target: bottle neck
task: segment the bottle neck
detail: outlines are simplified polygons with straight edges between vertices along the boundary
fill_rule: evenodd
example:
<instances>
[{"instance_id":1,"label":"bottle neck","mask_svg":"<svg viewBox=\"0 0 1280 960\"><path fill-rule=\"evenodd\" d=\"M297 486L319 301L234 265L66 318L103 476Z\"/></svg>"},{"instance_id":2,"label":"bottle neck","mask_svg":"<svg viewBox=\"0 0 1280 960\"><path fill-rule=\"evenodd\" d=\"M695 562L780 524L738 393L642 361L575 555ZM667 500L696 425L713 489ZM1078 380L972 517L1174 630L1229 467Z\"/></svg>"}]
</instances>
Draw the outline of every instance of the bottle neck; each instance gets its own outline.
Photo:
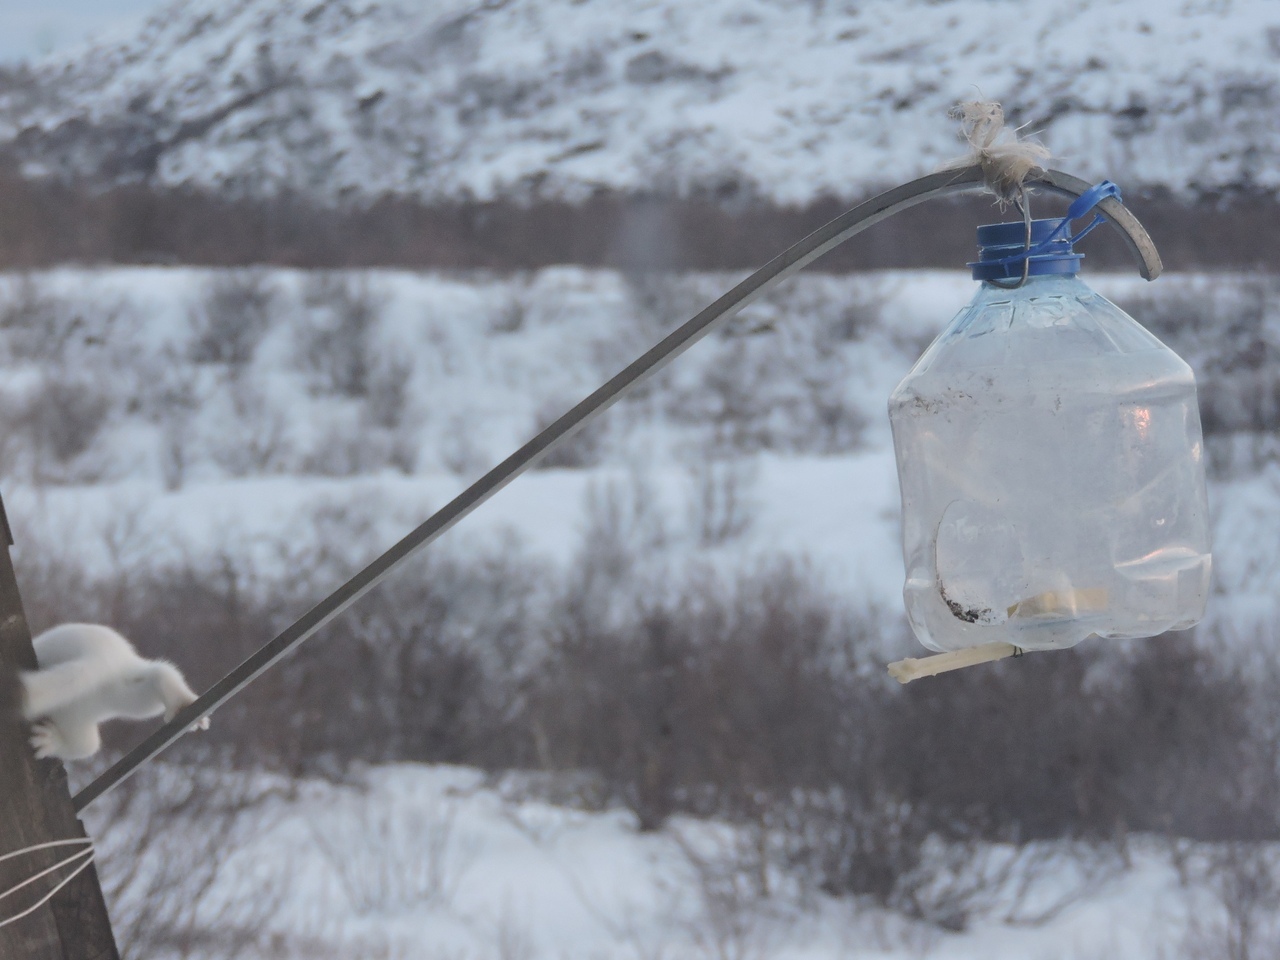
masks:
<instances>
[{"instance_id":1,"label":"bottle neck","mask_svg":"<svg viewBox=\"0 0 1280 960\"><path fill-rule=\"evenodd\" d=\"M1008 290L1031 287L1041 287L1059 282L1072 280L1078 278L1078 274L1035 274L1029 275L1025 282L1016 287L1012 285L1017 283L1017 277L1013 281L997 280L981 280L981 286Z\"/></svg>"},{"instance_id":2,"label":"bottle neck","mask_svg":"<svg viewBox=\"0 0 1280 960\"><path fill-rule=\"evenodd\" d=\"M1018 281L1031 276L1073 275L1077 273L1082 255L1074 253L1069 233L1070 223L1061 218L1031 221L1029 239L1026 222L1012 222L980 226L977 231L980 259L969 264L974 279Z\"/></svg>"},{"instance_id":3,"label":"bottle neck","mask_svg":"<svg viewBox=\"0 0 1280 960\"><path fill-rule=\"evenodd\" d=\"M1007 299L1011 297L1022 297L1074 293L1089 290L1076 273L1070 274L1046 274L1029 276L1024 284L1014 287L1002 283L985 280L980 283L979 294L985 299Z\"/></svg>"}]
</instances>

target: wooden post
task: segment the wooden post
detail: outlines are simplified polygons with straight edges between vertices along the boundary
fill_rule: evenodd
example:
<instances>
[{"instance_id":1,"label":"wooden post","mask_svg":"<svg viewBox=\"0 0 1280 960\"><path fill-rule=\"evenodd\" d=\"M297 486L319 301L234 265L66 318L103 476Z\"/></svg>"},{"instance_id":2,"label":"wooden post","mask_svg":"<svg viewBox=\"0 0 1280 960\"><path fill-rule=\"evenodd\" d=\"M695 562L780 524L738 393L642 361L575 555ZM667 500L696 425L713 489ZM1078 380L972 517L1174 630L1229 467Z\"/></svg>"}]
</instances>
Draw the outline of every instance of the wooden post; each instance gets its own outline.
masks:
<instances>
[{"instance_id":1,"label":"wooden post","mask_svg":"<svg viewBox=\"0 0 1280 960\"><path fill-rule=\"evenodd\" d=\"M66 773L60 760L36 760L28 742L29 726L10 714L0 718L0 855L46 841L85 837L85 832L73 809ZM119 960L96 870L91 864L49 902L30 915L0 929L0 958L7 960ZM0 500L0 535L5 539L0 554L0 670L11 676L15 669L35 669L36 661L9 551L14 541ZM0 892L68 856L78 848L63 847L39 852L0 863ZM0 920L15 914L38 900L66 875L73 864L0 902Z\"/></svg>"}]
</instances>

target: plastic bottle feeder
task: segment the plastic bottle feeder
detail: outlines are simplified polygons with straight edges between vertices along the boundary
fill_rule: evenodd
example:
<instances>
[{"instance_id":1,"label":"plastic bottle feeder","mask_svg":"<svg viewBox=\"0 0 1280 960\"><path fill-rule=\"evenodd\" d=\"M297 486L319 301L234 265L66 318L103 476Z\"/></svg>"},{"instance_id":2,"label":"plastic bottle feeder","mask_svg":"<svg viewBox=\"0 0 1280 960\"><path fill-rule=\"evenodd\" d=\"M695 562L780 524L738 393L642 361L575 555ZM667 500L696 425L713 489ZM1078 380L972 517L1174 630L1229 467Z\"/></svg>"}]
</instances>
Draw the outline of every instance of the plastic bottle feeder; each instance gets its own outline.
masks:
<instances>
[{"instance_id":1,"label":"plastic bottle feeder","mask_svg":"<svg viewBox=\"0 0 1280 960\"><path fill-rule=\"evenodd\" d=\"M978 227L979 260L969 265L980 287L892 393L889 406L901 490L906 612L920 643L947 656L901 661L889 669L901 682L1026 651L1069 648L1088 637L1137 638L1190 627L1202 619L1210 587L1211 555L1202 437L1193 372L1185 362L1140 324L1078 279L1080 260L1068 232L1076 206L1068 217Z\"/></svg>"}]
</instances>

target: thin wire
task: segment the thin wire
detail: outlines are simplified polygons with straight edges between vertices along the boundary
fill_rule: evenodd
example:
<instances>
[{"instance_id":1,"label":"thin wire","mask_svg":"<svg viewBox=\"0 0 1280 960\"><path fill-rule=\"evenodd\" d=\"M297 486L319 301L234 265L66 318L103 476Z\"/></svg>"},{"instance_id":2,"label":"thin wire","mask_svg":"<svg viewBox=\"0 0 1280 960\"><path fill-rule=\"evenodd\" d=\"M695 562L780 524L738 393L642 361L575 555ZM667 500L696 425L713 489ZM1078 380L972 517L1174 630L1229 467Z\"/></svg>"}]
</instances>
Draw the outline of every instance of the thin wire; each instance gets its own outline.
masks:
<instances>
[{"instance_id":1,"label":"thin wire","mask_svg":"<svg viewBox=\"0 0 1280 960\"><path fill-rule=\"evenodd\" d=\"M0 856L0 863L26 854L56 847L87 844L91 845L93 841L87 837L50 841L25 847ZM4 895L0 895L1 900Z\"/></svg>"},{"instance_id":2,"label":"thin wire","mask_svg":"<svg viewBox=\"0 0 1280 960\"><path fill-rule=\"evenodd\" d=\"M1030 209L1030 199L1025 189L1020 187L1018 195L1014 201L1023 216L1025 228L1024 254L1022 258L1022 275L1020 279L1012 283L1007 280L995 279L988 281L994 285L1006 289L1017 289L1024 285L1029 278L1030 252L1032 248L1032 219Z\"/></svg>"},{"instance_id":3,"label":"thin wire","mask_svg":"<svg viewBox=\"0 0 1280 960\"><path fill-rule=\"evenodd\" d=\"M94 862L94 851L86 851L89 855L87 859L36 903L19 913L0 922L0 928L7 926L29 915L47 903L59 892L78 876Z\"/></svg>"},{"instance_id":4,"label":"thin wire","mask_svg":"<svg viewBox=\"0 0 1280 960\"><path fill-rule=\"evenodd\" d=\"M19 913L0 921L0 928L7 926L29 915L47 903L59 892L94 862L96 852L91 845L88 849L82 850L31 877L1 894L0 899L3 899L54 871L70 865L80 858L85 857L84 861L39 900Z\"/></svg>"},{"instance_id":5,"label":"thin wire","mask_svg":"<svg viewBox=\"0 0 1280 960\"><path fill-rule=\"evenodd\" d=\"M36 874L0 893L0 900L4 899L19 891L32 883L53 872L76 861L80 857L88 854L93 855L93 848L79 851Z\"/></svg>"},{"instance_id":6,"label":"thin wire","mask_svg":"<svg viewBox=\"0 0 1280 960\"><path fill-rule=\"evenodd\" d=\"M1011 255L990 260L982 259L984 266L990 268L1018 263L1026 264L1031 257L1039 255L1064 242L1069 246L1081 240L1106 219L1101 213L1095 213L1090 223L1077 233L1071 235L1071 224L1095 209L1104 201L1109 199L1120 200L1120 189L1109 180L1103 180L1076 198L1072 203L1065 216L1033 247L1031 240L1031 219L1029 209L1024 208L1019 199L1027 199L1024 193L1013 200L1023 213L1027 231L1023 250ZM1023 282L1026 281L1025 265Z\"/></svg>"}]
</instances>

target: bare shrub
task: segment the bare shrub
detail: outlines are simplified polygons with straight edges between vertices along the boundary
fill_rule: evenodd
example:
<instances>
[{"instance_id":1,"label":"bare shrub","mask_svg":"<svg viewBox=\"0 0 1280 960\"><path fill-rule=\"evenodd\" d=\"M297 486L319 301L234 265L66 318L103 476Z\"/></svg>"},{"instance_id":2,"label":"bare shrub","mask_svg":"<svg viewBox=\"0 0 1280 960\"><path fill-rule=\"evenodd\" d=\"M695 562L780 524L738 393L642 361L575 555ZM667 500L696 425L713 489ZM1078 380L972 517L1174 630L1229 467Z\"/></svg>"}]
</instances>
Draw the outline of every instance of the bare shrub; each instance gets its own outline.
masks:
<instances>
[{"instance_id":1,"label":"bare shrub","mask_svg":"<svg viewBox=\"0 0 1280 960\"><path fill-rule=\"evenodd\" d=\"M633 476L626 485L617 482L588 488L587 523L580 551L563 584L546 628L547 654L528 691L527 719L540 765L562 771L590 770L601 775L603 790L600 800L620 800L636 813L642 830L656 830L676 808L674 794L681 780L672 767L687 752L674 739L673 715L683 709L685 678L678 666L684 662L691 638L672 613L656 602L646 609L643 599L648 593L640 552L666 538L650 489L641 476Z\"/></svg>"},{"instance_id":2,"label":"bare shrub","mask_svg":"<svg viewBox=\"0 0 1280 960\"><path fill-rule=\"evenodd\" d=\"M962 929L968 917L957 913L952 902L943 910L932 909L936 904L915 896L931 881L934 872L927 867L926 844L930 842L932 814L919 804L876 785L865 761L836 774L849 783L796 797L796 803L781 805L778 813L785 825L789 845L788 860L812 884L829 895L866 897L881 906L902 909L913 915L955 929Z\"/></svg>"},{"instance_id":3,"label":"bare shrub","mask_svg":"<svg viewBox=\"0 0 1280 960\"><path fill-rule=\"evenodd\" d=\"M385 799L371 803L366 790L349 788L335 812L309 822L313 840L335 872L352 907L361 915L425 907L447 908L471 861L455 833L457 802L434 795L417 799L412 805L389 805Z\"/></svg>"},{"instance_id":4,"label":"bare shrub","mask_svg":"<svg viewBox=\"0 0 1280 960\"><path fill-rule=\"evenodd\" d=\"M526 623L539 579L536 572L497 553L467 563L438 555L385 585L336 625L343 653L335 655L352 663L346 677L359 668L365 679L346 694L352 708L346 717L332 719L331 741L346 754L377 760L402 759L429 762L467 762L489 767L509 762L523 751L517 732L522 702L519 692L534 645ZM316 683L331 683L338 678L321 676Z\"/></svg>"},{"instance_id":5,"label":"bare shrub","mask_svg":"<svg viewBox=\"0 0 1280 960\"><path fill-rule=\"evenodd\" d=\"M419 448L416 439L406 431L399 431L391 437L391 444L387 454L387 464L406 475L412 475L417 467L419 455Z\"/></svg>"},{"instance_id":6,"label":"bare shrub","mask_svg":"<svg viewBox=\"0 0 1280 960\"><path fill-rule=\"evenodd\" d=\"M1115 841L1130 831L1171 831L1202 839L1271 835L1276 821L1266 798L1275 787L1274 765L1265 760L1266 742L1254 720L1248 685L1239 674L1213 661L1182 634L1120 648L1100 645L1060 655L1032 655L986 669L957 673L944 683L911 685L894 692L889 730L897 759L892 776L905 778L915 795L928 797L940 822L959 815L990 838L1014 830L1022 841L1068 835Z\"/></svg>"},{"instance_id":7,"label":"bare shrub","mask_svg":"<svg viewBox=\"0 0 1280 960\"><path fill-rule=\"evenodd\" d=\"M9 355L15 360L49 359L58 355L62 347L78 330L83 321L78 316L69 317L59 303L45 293L30 275L21 275L14 283L8 296L0 307L0 328L4 333Z\"/></svg>"},{"instance_id":8,"label":"bare shrub","mask_svg":"<svg viewBox=\"0 0 1280 960\"><path fill-rule=\"evenodd\" d=\"M376 427L392 431L402 426L408 404L408 390L413 371L413 361L407 357L382 356L375 359L368 376L368 385L365 397L365 408L368 420Z\"/></svg>"},{"instance_id":9,"label":"bare shrub","mask_svg":"<svg viewBox=\"0 0 1280 960\"><path fill-rule=\"evenodd\" d=\"M389 581L217 713L217 723L197 742L222 760L343 781L352 762L466 762L483 766L511 764L527 752L519 729L521 679L532 657L528 608L537 583L537 573L505 549L463 562L438 553ZM215 555L175 560L172 550L133 569L130 586L109 620L146 652L179 662L197 691L213 682L348 576L380 546L366 517L346 508L313 512L299 536L255 545L255 551L275 552L268 577L244 556ZM48 558L70 556L65 549L34 553L29 603L46 620L107 616L114 578L78 580ZM108 743L137 732L107 728ZM194 749L187 738L172 749Z\"/></svg>"},{"instance_id":10,"label":"bare shrub","mask_svg":"<svg viewBox=\"0 0 1280 960\"><path fill-rule=\"evenodd\" d=\"M304 312L299 318L297 330L298 357L315 390L355 398L368 396L376 364L374 338L384 305L381 299L371 291L368 279L362 274L324 273L312 274L305 282L303 293Z\"/></svg>"},{"instance_id":11,"label":"bare shrub","mask_svg":"<svg viewBox=\"0 0 1280 960\"><path fill-rule=\"evenodd\" d=\"M1196 370L1202 427L1205 435L1208 467L1214 476L1227 477L1254 471L1280 458L1274 435L1280 420L1280 381L1274 371L1280 363L1280 290L1272 277L1247 275L1226 283L1148 291L1121 301L1122 307L1176 349Z\"/></svg>"},{"instance_id":12,"label":"bare shrub","mask_svg":"<svg viewBox=\"0 0 1280 960\"><path fill-rule=\"evenodd\" d=\"M824 454L848 453L859 448L868 422L850 396L848 387L850 379L841 365L829 362L813 370L807 368L799 371L800 382L804 385L804 401L799 418L795 447L797 451Z\"/></svg>"},{"instance_id":13,"label":"bare shrub","mask_svg":"<svg viewBox=\"0 0 1280 960\"><path fill-rule=\"evenodd\" d=\"M1103 885L1122 875L1131 865L1125 843L1077 841L1069 839L1034 843L1013 848L1008 873L1010 895L1003 910L1003 922L1012 926L1037 927L1053 921L1070 906L1096 894Z\"/></svg>"},{"instance_id":14,"label":"bare shrub","mask_svg":"<svg viewBox=\"0 0 1280 960\"><path fill-rule=\"evenodd\" d=\"M332 418L320 429L312 444L311 449L298 465L304 472L328 476L353 476L379 469L392 459L394 438L385 431L374 430L355 417L344 417L340 415Z\"/></svg>"},{"instance_id":15,"label":"bare shrub","mask_svg":"<svg viewBox=\"0 0 1280 960\"><path fill-rule=\"evenodd\" d=\"M1130 831L1176 831L1202 837L1273 835L1277 828L1267 799L1278 786L1267 735L1241 677L1219 668L1185 640L1151 641L1118 654L1106 648L1023 659L905 688L893 688L858 669L858 649L875 626L850 619L796 567L773 567L726 587L714 578L681 572L679 586L648 584L637 597L605 584L626 583L636 560L598 548L555 612L546 663L533 679L529 722L537 732L540 762L552 769L597 771L609 796L633 810L642 829L656 829L675 813L718 814L740 824L766 824L786 840L784 861L810 886L834 895L863 897L945 928L958 929L997 902L1010 902L1009 923L1039 924L1125 865L1125 838ZM1047 893L1037 878L1060 870L1033 841L1079 838L1065 859L1076 880L1061 891ZM587 599L604 591L611 603Z\"/></svg>"},{"instance_id":16,"label":"bare shrub","mask_svg":"<svg viewBox=\"0 0 1280 960\"><path fill-rule=\"evenodd\" d=\"M1005 924L1030 928L1048 923L1070 906L1096 893L1102 884L1124 873L1125 862L1114 845L1064 840L1035 844L995 843L971 837L943 838L936 823L921 831L918 824L906 824L895 816L882 820L874 816L862 818L856 829L862 834L873 888L866 891L874 901L907 917L952 932L966 931L974 920L996 913ZM836 824L837 836L845 828Z\"/></svg>"},{"instance_id":17,"label":"bare shrub","mask_svg":"<svg viewBox=\"0 0 1280 960\"><path fill-rule=\"evenodd\" d=\"M888 297L877 285L851 294L845 289L834 295L820 277L772 290L763 301L748 307L741 318L747 332L770 334L762 338L779 356L775 373L760 386L775 404L781 404L788 428L772 439L770 446L802 453L846 453L860 447L867 418L858 407L858 396L849 389L852 381L845 349L879 324Z\"/></svg>"},{"instance_id":18,"label":"bare shrub","mask_svg":"<svg viewBox=\"0 0 1280 960\"><path fill-rule=\"evenodd\" d=\"M658 342L676 323L692 316L698 308L689 306L698 302L687 279L673 273L658 271L631 271L622 275L628 297L627 308L608 332L591 343L594 370L602 378L611 378ZM673 380L672 368L667 367L631 385L623 402L625 406L634 407L664 403Z\"/></svg>"},{"instance_id":19,"label":"bare shrub","mask_svg":"<svg viewBox=\"0 0 1280 960\"><path fill-rule=\"evenodd\" d=\"M734 849L733 875L708 874L708 896L725 911L707 949L733 950L752 895L771 895L778 883L882 904L942 928L959 929L998 902L1010 923L1042 923L1063 901L1043 878L1071 870L1073 890L1089 889L1122 867L1129 832L1164 832L1213 842L1277 837L1274 687L1217 663L1186 636L1035 654L899 688L863 666L884 643L879 622L857 617L802 563L774 561L731 576L711 570L669 569L661 511L642 477L593 490L579 556L562 578L550 580L510 545L471 554L431 551L327 626L324 632L218 712L211 732L179 743L175 755L349 780L355 762L446 761L497 769L532 767L564 776L577 803L625 805L643 830L658 830L679 814L721 817L753 843ZM173 657L200 690L322 597L380 546L374 515L337 507L307 517L302 535L281 542L267 573L231 552L186 559L155 549L124 510L107 543L113 569L89 575L73 544L23 544L19 569L33 627L68 619L106 618L147 652Z\"/></svg>"},{"instance_id":20,"label":"bare shrub","mask_svg":"<svg viewBox=\"0 0 1280 960\"><path fill-rule=\"evenodd\" d=\"M162 422L159 446L159 457L161 476L166 490L172 492L182 489L192 461L190 450L191 434L190 419L176 415Z\"/></svg>"},{"instance_id":21,"label":"bare shrub","mask_svg":"<svg viewBox=\"0 0 1280 960\"><path fill-rule=\"evenodd\" d=\"M300 458L299 468L305 472L331 476L351 476L379 470L389 466L410 474L416 465L418 454L418 443L411 424L405 417L408 381L413 369L408 362L390 361L380 364L371 371L368 392L359 405L331 399L312 419L315 423L306 454Z\"/></svg>"},{"instance_id":22,"label":"bare shrub","mask_svg":"<svg viewBox=\"0 0 1280 960\"><path fill-rule=\"evenodd\" d=\"M110 345L121 331L124 311L119 305L99 304L92 311L48 293L40 282L28 275L21 275L12 285L8 295L0 303L0 336L10 357L15 360L56 362L66 360L70 354Z\"/></svg>"},{"instance_id":23,"label":"bare shrub","mask_svg":"<svg viewBox=\"0 0 1280 960\"><path fill-rule=\"evenodd\" d=\"M1199 372L1228 373L1261 368L1280 359L1280 328L1276 324L1277 295L1280 291L1274 279L1266 275L1239 276L1226 283L1196 284L1186 282L1174 287L1143 289L1139 294L1117 300L1118 305L1176 350Z\"/></svg>"},{"instance_id":24,"label":"bare shrub","mask_svg":"<svg viewBox=\"0 0 1280 960\"><path fill-rule=\"evenodd\" d=\"M1214 898L1214 911L1192 908L1180 955L1188 960L1267 960L1280 954L1280 855L1273 845L1253 842L1234 842L1217 845L1209 851L1198 877Z\"/></svg>"},{"instance_id":25,"label":"bare shrub","mask_svg":"<svg viewBox=\"0 0 1280 960\"><path fill-rule=\"evenodd\" d=\"M830 323L829 330L835 340L848 342L864 339L868 331L874 330L881 324L888 298L883 290L870 290L860 296L840 298L838 312Z\"/></svg>"},{"instance_id":26,"label":"bare shrub","mask_svg":"<svg viewBox=\"0 0 1280 960\"><path fill-rule=\"evenodd\" d=\"M673 272L657 270L633 270L624 272L623 276L633 313L640 328L652 339L694 316L705 304L698 295L691 278Z\"/></svg>"},{"instance_id":27,"label":"bare shrub","mask_svg":"<svg viewBox=\"0 0 1280 960\"><path fill-rule=\"evenodd\" d=\"M536 469L580 469L598 465L601 461L603 450L608 434L607 412L597 416L595 420L578 429L541 458L536 465ZM533 436L538 435L571 408L571 402L553 400L540 406L535 417Z\"/></svg>"},{"instance_id":28,"label":"bare shrub","mask_svg":"<svg viewBox=\"0 0 1280 960\"><path fill-rule=\"evenodd\" d=\"M710 574L687 575L675 592L652 586L633 594L604 589L610 600L597 597L588 584L629 580L629 561L612 559L605 549L587 552L552 620L548 659L535 678L530 719L546 740L546 761L556 768L599 770L613 795L635 812L642 829L657 829L673 812L756 814L758 797L789 768L797 774L820 761L807 744L794 742L797 730L808 730L809 710L826 711L832 699L802 688L807 680L819 681L829 666L818 658L804 666L807 653L830 640L820 610L786 594L797 583L785 570L748 578L727 593Z\"/></svg>"},{"instance_id":29,"label":"bare shrub","mask_svg":"<svg viewBox=\"0 0 1280 960\"><path fill-rule=\"evenodd\" d=\"M760 960L771 955L771 929L778 913L770 876L773 867L768 830L732 829L713 833L709 830L693 831L674 826L670 831L680 849L694 881L697 898L696 908L691 912L685 907L684 926L693 942L709 960Z\"/></svg>"},{"instance_id":30,"label":"bare shrub","mask_svg":"<svg viewBox=\"0 0 1280 960\"><path fill-rule=\"evenodd\" d=\"M274 284L264 271L247 269L226 272L207 282L200 301L190 312L190 334L188 356L192 362L200 364L223 364L234 374L250 363L260 342L269 328L278 293Z\"/></svg>"},{"instance_id":31,"label":"bare shrub","mask_svg":"<svg viewBox=\"0 0 1280 960\"><path fill-rule=\"evenodd\" d=\"M257 883L223 884L230 859L253 842L265 825L271 801L285 786L259 774L157 764L149 765L96 803L85 816L98 850L98 868L122 956L214 959L244 957L249 950L266 945L268 924L279 904L280 892Z\"/></svg>"},{"instance_id":32,"label":"bare shrub","mask_svg":"<svg viewBox=\"0 0 1280 960\"><path fill-rule=\"evenodd\" d=\"M741 338L735 338L722 348L716 362L708 364L701 382L701 401L691 410L689 404L695 397L687 395L680 398L677 406L669 408L669 414L680 417L679 409L687 412L683 415L711 425L711 451L727 453L752 453L769 447L773 432L770 420L776 410L762 384L771 377L770 369L776 363L772 353Z\"/></svg>"},{"instance_id":33,"label":"bare shrub","mask_svg":"<svg viewBox=\"0 0 1280 960\"><path fill-rule=\"evenodd\" d=\"M293 449L287 422L282 412L274 405L266 392L247 380L237 380L229 391L229 398L234 418L234 432L216 437L211 452L213 459L230 474L238 477L282 471L290 465Z\"/></svg>"},{"instance_id":34,"label":"bare shrub","mask_svg":"<svg viewBox=\"0 0 1280 960\"><path fill-rule=\"evenodd\" d=\"M635 812L641 831L658 830L680 807L678 793L691 772L684 769L694 748L688 741L693 732L680 722L689 705L691 689L681 666L692 656L689 639L672 616L657 611L648 613L635 628L615 633L587 632L570 620L554 638L549 669L559 683L574 690L569 700L561 699L568 691L554 690L538 700L538 725L545 733L548 760L557 767L599 769L610 787L611 796ZM596 726L609 714L608 727Z\"/></svg>"},{"instance_id":35,"label":"bare shrub","mask_svg":"<svg viewBox=\"0 0 1280 960\"><path fill-rule=\"evenodd\" d=\"M494 960L535 960L538 952L536 943L529 920L516 909L508 893L502 900L500 909L487 925Z\"/></svg>"},{"instance_id":36,"label":"bare shrub","mask_svg":"<svg viewBox=\"0 0 1280 960\"><path fill-rule=\"evenodd\" d=\"M10 514L15 544L13 551L25 612L34 635L61 622L98 622L105 614L99 603L97 578L90 575L87 565L70 553L55 532L39 529Z\"/></svg>"},{"instance_id":37,"label":"bare shrub","mask_svg":"<svg viewBox=\"0 0 1280 960\"><path fill-rule=\"evenodd\" d=\"M0 404L8 464L22 463L35 483L91 481L102 474L109 464L86 456L117 405L117 396L129 395L135 349L128 343L130 315L122 305L99 301L91 306L72 302L50 294L45 283L25 275L13 280L0 302L0 345L18 370Z\"/></svg>"},{"instance_id":38,"label":"bare shrub","mask_svg":"<svg viewBox=\"0 0 1280 960\"><path fill-rule=\"evenodd\" d=\"M1269 464L1280 463L1280 434L1273 430L1260 431L1243 430L1208 434L1205 438L1205 459L1207 473L1211 479L1228 480L1257 473Z\"/></svg>"},{"instance_id":39,"label":"bare shrub","mask_svg":"<svg viewBox=\"0 0 1280 960\"><path fill-rule=\"evenodd\" d=\"M689 468L691 492L687 510L689 526L694 532L700 546L707 547L719 546L746 533L753 520L754 505L749 492L754 476L754 464L741 459L700 459L694 461Z\"/></svg>"},{"instance_id":40,"label":"bare shrub","mask_svg":"<svg viewBox=\"0 0 1280 960\"><path fill-rule=\"evenodd\" d=\"M849 390L847 363L828 327L810 317L778 317L742 334L732 329L712 340L716 354L704 362L700 379L695 383L683 383L668 393L666 411L671 419L707 430L706 450L710 455L725 457L767 450L827 454L851 451L859 446L866 422Z\"/></svg>"},{"instance_id":41,"label":"bare shrub","mask_svg":"<svg viewBox=\"0 0 1280 960\"><path fill-rule=\"evenodd\" d=\"M31 473L34 467L31 461L30 441L24 425L25 402L21 394L14 392L0 391L0 476L18 476Z\"/></svg>"},{"instance_id":42,"label":"bare shrub","mask_svg":"<svg viewBox=\"0 0 1280 960\"><path fill-rule=\"evenodd\" d=\"M644 474L633 471L624 478L590 482L585 495L584 520L579 549L566 578L566 588L557 600L569 616L610 623L633 612L630 601L648 586L642 558L646 552L656 552L667 542L668 534L654 488Z\"/></svg>"},{"instance_id":43,"label":"bare shrub","mask_svg":"<svg viewBox=\"0 0 1280 960\"><path fill-rule=\"evenodd\" d=\"M486 452L476 439L474 430L465 415L451 414L443 428L438 444L436 454L442 464L451 472L460 477L469 478L477 476L493 463Z\"/></svg>"},{"instance_id":44,"label":"bare shrub","mask_svg":"<svg viewBox=\"0 0 1280 960\"><path fill-rule=\"evenodd\" d=\"M32 480L36 483L55 481L92 479L98 472L91 464L87 470L73 470L73 463L90 449L111 414L112 399L100 382L74 374L70 369L53 369L43 372L36 390L24 397L20 421L27 436L32 458Z\"/></svg>"},{"instance_id":45,"label":"bare shrub","mask_svg":"<svg viewBox=\"0 0 1280 960\"><path fill-rule=\"evenodd\" d=\"M512 290L509 285L509 292L494 312L490 315L488 329L492 334L510 334L519 332L525 328L529 313L525 290Z\"/></svg>"},{"instance_id":46,"label":"bare shrub","mask_svg":"<svg viewBox=\"0 0 1280 960\"><path fill-rule=\"evenodd\" d=\"M155 354L143 356L136 365L139 376L138 404L142 413L159 428L158 457L161 474L167 490L180 490L192 465L193 424L200 405L201 395L199 374L173 346L167 345Z\"/></svg>"},{"instance_id":47,"label":"bare shrub","mask_svg":"<svg viewBox=\"0 0 1280 960\"><path fill-rule=\"evenodd\" d=\"M988 908L992 899L1002 891L1017 861L1016 853L1004 851L993 852L990 847L974 841L946 841L934 834L926 837L916 853L914 866L897 877L888 903L907 916L933 924L943 929L958 932L967 929L974 914Z\"/></svg>"}]
</instances>

